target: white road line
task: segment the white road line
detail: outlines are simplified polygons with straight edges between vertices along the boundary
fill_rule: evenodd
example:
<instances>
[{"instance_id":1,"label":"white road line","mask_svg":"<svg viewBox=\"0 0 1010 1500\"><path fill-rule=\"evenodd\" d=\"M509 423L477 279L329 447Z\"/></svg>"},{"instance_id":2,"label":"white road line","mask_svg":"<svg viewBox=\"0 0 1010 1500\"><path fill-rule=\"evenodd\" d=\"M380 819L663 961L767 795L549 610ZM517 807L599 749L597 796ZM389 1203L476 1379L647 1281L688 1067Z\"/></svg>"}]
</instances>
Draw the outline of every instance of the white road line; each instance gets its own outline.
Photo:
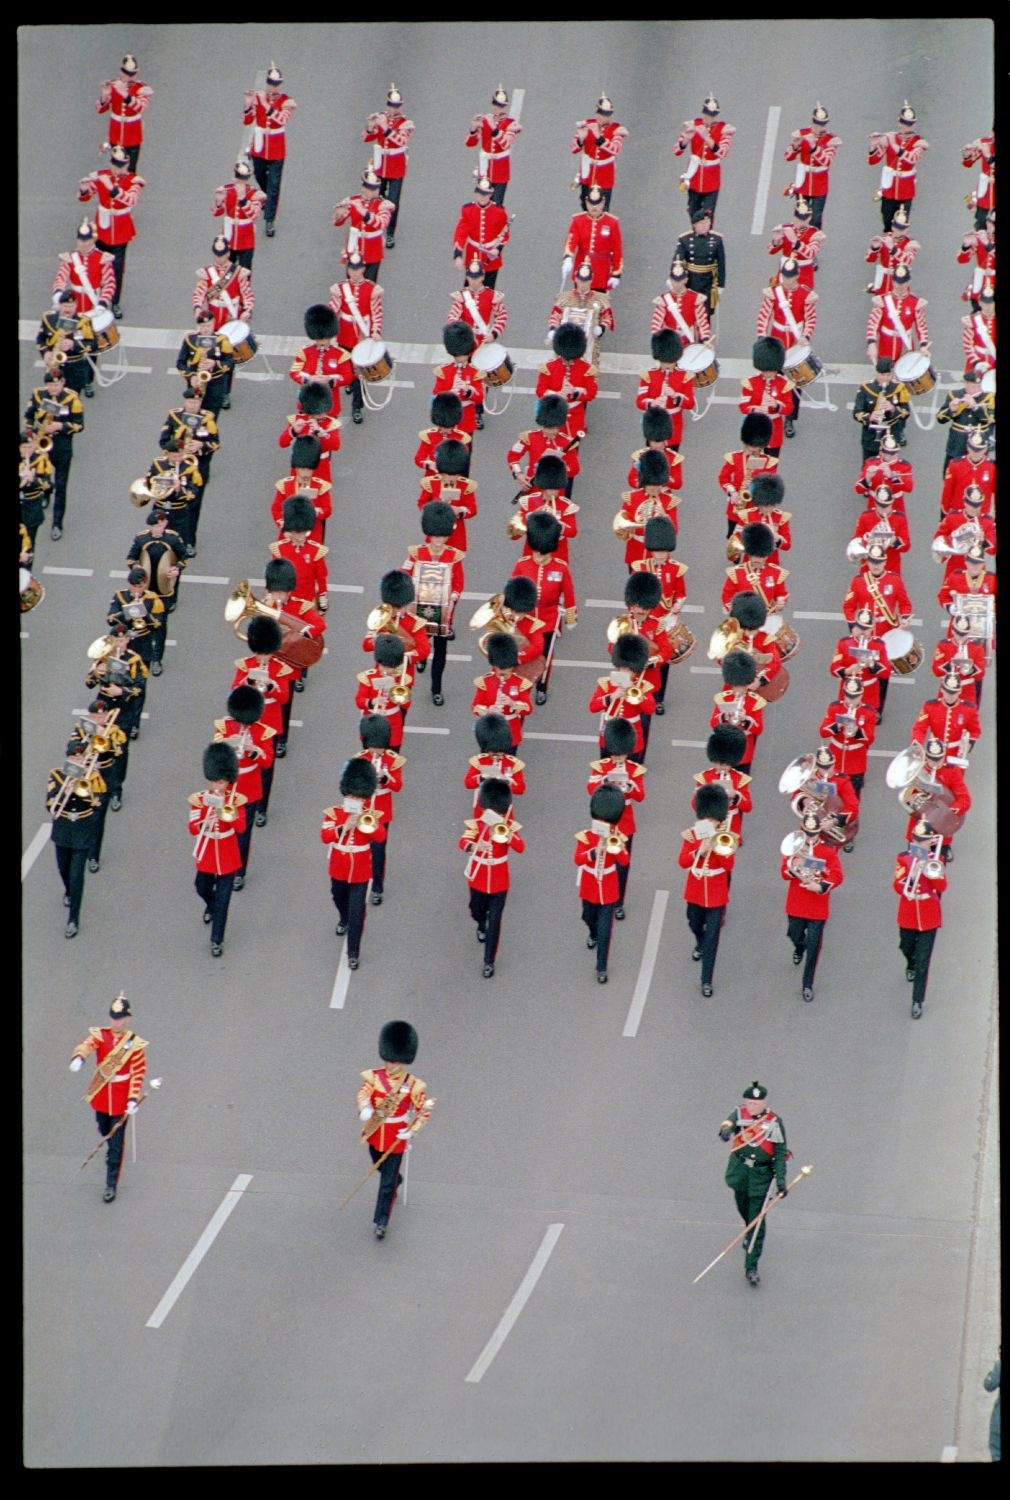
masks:
<instances>
[{"instance_id":1,"label":"white road line","mask_svg":"<svg viewBox=\"0 0 1010 1500\"><path fill-rule=\"evenodd\" d=\"M53 566L45 566L42 570L43 574L53 576L86 577L92 577L94 574L94 570L89 568L80 568Z\"/></svg>"},{"instance_id":2,"label":"white road line","mask_svg":"<svg viewBox=\"0 0 1010 1500\"><path fill-rule=\"evenodd\" d=\"M670 741L671 747L678 748L704 749L707 742L674 739Z\"/></svg>"},{"instance_id":3,"label":"white road line","mask_svg":"<svg viewBox=\"0 0 1010 1500\"><path fill-rule=\"evenodd\" d=\"M554 664L559 667L575 667L590 668L596 670L607 669L611 664L608 658L600 661L594 660L587 660L556 658Z\"/></svg>"},{"instance_id":4,"label":"white road line","mask_svg":"<svg viewBox=\"0 0 1010 1500\"><path fill-rule=\"evenodd\" d=\"M239 1201L242 1194L252 1180L252 1174L239 1174L163 1297L144 1326L152 1328L160 1328Z\"/></svg>"},{"instance_id":5,"label":"white road line","mask_svg":"<svg viewBox=\"0 0 1010 1500\"><path fill-rule=\"evenodd\" d=\"M141 373L148 374L152 373L152 367L148 366L132 365L127 363L119 365L115 367L117 374L122 373ZM42 369L44 362L40 359L35 361L35 366ZM173 366L175 373L179 372Z\"/></svg>"},{"instance_id":6,"label":"white road line","mask_svg":"<svg viewBox=\"0 0 1010 1500\"><path fill-rule=\"evenodd\" d=\"M459 653L447 653L446 658L447 662L471 662L473 659L472 655Z\"/></svg>"},{"instance_id":7,"label":"white road line","mask_svg":"<svg viewBox=\"0 0 1010 1500\"><path fill-rule=\"evenodd\" d=\"M957 1461L958 1446L945 1445L942 1450L940 1460L941 1463L953 1463Z\"/></svg>"},{"instance_id":8,"label":"white road line","mask_svg":"<svg viewBox=\"0 0 1010 1500\"><path fill-rule=\"evenodd\" d=\"M289 722L289 727L296 728L300 728L304 727L304 721L300 720L296 720L292 718Z\"/></svg>"},{"instance_id":9,"label":"white road line","mask_svg":"<svg viewBox=\"0 0 1010 1500\"><path fill-rule=\"evenodd\" d=\"M692 674L705 675L722 675L721 667L705 667L696 665L689 669Z\"/></svg>"},{"instance_id":10,"label":"white road line","mask_svg":"<svg viewBox=\"0 0 1010 1500\"><path fill-rule=\"evenodd\" d=\"M180 582L188 584L227 585L232 581L229 577L216 575L198 575L182 572Z\"/></svg>"},{"instance_id":11,"label":"white road line","mask_svg":"<svg viewBox=\"0 0 1010 1500\"><path fill-rule=\"evenodd\" d=\"M32 839L21 860L21 880L24 881L45 844L49 839L52 828L52 822L44 822Z\"/></svg>"},{"instance_id":12,"label":"white road line","mask_svg":"<svg viewBox=\"0 0 1010 1500\"><path fill-rule=\"evenodd\" d=\"M450 735L450 728L420 726L408 725L404 727L404 733L409 734Z\"/></svg>"},{"instance_id":13,"label":"white road line","mask_svg":"<svg viewBox=\"0 0 1010 1500\"><path fill-rule=\"evenodd\" d=\"M810 611L797 611L793 612L792 618L798 620L841 622L845 620L844 614L840 612ZM914 626L921 626L924 620L913 616L909 623Z\"/></svg>"},{"instance_id":14,"label":"white road line","mask_svg":"<svg viewBox=\"0 0 1010 1500\"><path fill-rule=\"evenodd\" d=\"M599 744L599 735L587 735L556 733L536 732L528 731L523 736L523 740L555 741Z\"/></svg>"},{"instance_id":15,"label":"white road line","mask_svg":"<svg viewBox=\"0 0 1010 1500\"><path fill-rule=\"evenodd\" d=\"M351 971L347 963L346 942L341 944L340 957L328 1007L334 1009L343 1009L351 976Z\"/></svg>"},{"instance_id":16,"label":"white road line","mask_svg":"<svg viewBox=\"0 0 1010 1500\"><path fill-rule=\"evenodd\" d=\"M763 233L776 139L781 111L780 106L769 106L763 150L757 186L754 211L751 228L751 235L759 235Z\"/></svg>"},{"instance_id":17,"label":"white road line","mask_svg":"<svg viewBox=\"0 0 1010 1500\"><path fill-rule=\"evenodd\" d=\"M528 396L536 395L536 391L534 387L514 386L509 386L514 394ZM596 399L621 399L621 393L618 391L606 390L598 390Z\"/></svg>"},{"instance_id":18,"label":"white road line","mask_svg":"<svg viewBox=\"0 0 1010 1500\"><path fill-rule=\"evenodd\" d=\"M479 1383L496 1356L523 1309L543 1272L564 1227L560 1222L548 1226L540 1246L517 1291L484 1349L466 1377L466 1383Z\"/></svg>"},{"instance_id":19,"label":"white road line","mask_svg":"<svg viewBox=\"0 0 1010 1500\"><path fill-rule=\"evenodd\" d=\"M518 88L513 90L511 100L511 117L518 123L520 119L525 96L525 88Z\"/></svg>"},{"instance_id":20,"label":"white road line","mask_svg":"<svg viewBox=\"0 0 1010 1500\"><path fill-rule=\"evenodd\" d=\"M657 890L655 894L638 975L629 1010L622 1033L623 1037L636 1037L653 976L669 894L667 890Z\"/></svg>"},{"instance_id":21,"label":"white road line","mask_svg":"<svg viewBox=\"0 0 1010 1500\"><path fill-rule=\"evenodd\" d=\"M590 598L582 601L585 608L600 608L624 610L626 606L623 600ZM705 612L705 606L697 604L685 604L681 607L683 612L700 614ZM486 596L473 596L486 598Z\"/></svg>"},{"instance_id":22,"label":"white road line","mask_svg":"<svg viewBox=\"0 0 1010 1500\"><path fill-rule=\"evenodd\" d=\"M363 586L350 584L337 584L329 583L327 592L333 593L336 592L362 594L364 590Z\"/></svg>"}]
</instances>

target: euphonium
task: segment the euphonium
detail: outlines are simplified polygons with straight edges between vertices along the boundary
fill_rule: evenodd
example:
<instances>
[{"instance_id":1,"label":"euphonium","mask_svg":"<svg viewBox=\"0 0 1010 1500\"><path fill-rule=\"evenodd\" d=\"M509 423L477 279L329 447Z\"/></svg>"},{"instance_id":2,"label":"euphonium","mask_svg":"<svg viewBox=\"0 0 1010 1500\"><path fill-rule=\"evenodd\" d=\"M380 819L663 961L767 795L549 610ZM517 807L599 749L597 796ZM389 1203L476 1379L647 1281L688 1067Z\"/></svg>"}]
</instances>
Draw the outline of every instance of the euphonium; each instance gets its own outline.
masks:
<instances>
[{"instance_id":1,"label":"euphonium","mask_svg":"<svg viewBox=\"0 0 1010 1500\"><path fill-rule=\"evenodd\" d=\"M245 637L239 627L243 621L255 615L264 615L279 622L283 613L280 607L268 605L253 594L248 580L242 580L226 601L224 616L227 622L232 624L235 634L244 641Z\"/></svg>"},{"instance_id":2,"label":"euphonium","mask_svg":"<svg viewBox=\"0 0 1010 1500\"><path fill-rule=\"evenodd\" d=\"M608 625L606 634L608 642L612 645L620 638L629 633L634 633L636 629L635 623L629 615L623 614L613 619Z\"/></svg>"},{"instance_id":3,"label":"euphonium","mask_svg":"<svg viewBox=\"0 0 1010 1500\"><path fill-rule=\"evenodd\" d=\"M741 627L734 617L728 616L717 626L710 639L707 654L709 660L720 660L738 644L743 634Z\"/></svg>"},{"instance_id":4,"label":"euphonium","mask_svg":"<svg viewBox=\"0 0 1010 1500\"><path fill-rule=\"evenodd\" d=\"M503 594L499 593L494 595L476 610L469 621L469 628L482 629L493 621L501 620L501 610L503 603ZM503 625L503 629L508 628Z\"/></svg>"},{"instance_id":5,"label":"euphonium","mask_svg":"<svg viewBox=\"0 0 1010 1500\"><path fill-rule=\"evenodd\" d=\"M372 609L366 619L366 628L371 634L383 633L387 632L395 614L394 606L383 604Z\"/></svg>"}]
</instances>

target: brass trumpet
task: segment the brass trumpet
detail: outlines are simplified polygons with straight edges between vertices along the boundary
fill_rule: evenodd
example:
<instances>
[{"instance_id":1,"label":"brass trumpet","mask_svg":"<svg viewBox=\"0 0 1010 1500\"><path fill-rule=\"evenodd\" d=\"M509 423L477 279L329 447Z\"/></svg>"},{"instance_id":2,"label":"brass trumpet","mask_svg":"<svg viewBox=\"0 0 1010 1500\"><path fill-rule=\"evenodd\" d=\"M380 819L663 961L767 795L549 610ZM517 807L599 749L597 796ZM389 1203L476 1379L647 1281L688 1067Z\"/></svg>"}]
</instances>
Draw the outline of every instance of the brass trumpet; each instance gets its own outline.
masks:
<instances>
[{"instance_id":1,"label":"brass trumpet","mask_svg":"<svg viewBox=\"0 0 1010 1500\"><path fill-rule=\"evenodd\" d=\"M365 809L359 816L356 821L356 828L360 831L367 833L374 833L380 825L380 820L377 814L371 809Z\"/></svg>"},{"instance_id":2,"label":"brass trumpet","mask_svg":"<svg viewBox=\"0 0 1010 1500\"><path fill-rule=\"evenodd\" d=\"M620 853L624 848L627 842L627 836L615 828L607 835L604 841L604 846L607 853L614 854Z\"/></svg>"}]
</instances>

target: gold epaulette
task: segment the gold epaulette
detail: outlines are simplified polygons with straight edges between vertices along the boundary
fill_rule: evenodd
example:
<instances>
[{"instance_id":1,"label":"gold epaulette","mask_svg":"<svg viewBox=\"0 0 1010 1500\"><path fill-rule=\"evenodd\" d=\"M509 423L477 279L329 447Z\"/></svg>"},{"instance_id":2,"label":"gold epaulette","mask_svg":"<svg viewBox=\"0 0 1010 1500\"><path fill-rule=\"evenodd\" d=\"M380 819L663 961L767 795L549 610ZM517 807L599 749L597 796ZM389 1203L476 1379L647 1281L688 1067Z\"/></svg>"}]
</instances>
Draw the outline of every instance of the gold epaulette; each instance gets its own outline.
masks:
<instances>
[{"instance_id":1,"label":"gold epaulette","mask_svg":"<svg viewBox=\"0 0 1010 1500\"><path fill-rule=\"evenodd\" d=\"M474 819L466 819L464 822L463 837L468 840L476 840L479 829L478 820Z\"/></svg>"},{"instance_id":2,"label":"gold epaulette","mask_svg":"<svg viewBox=\"0 0 1010 1500\"><path fill-rule=\"evenodd\" d=\"M550 371L550 366L547 362L539 367L538 374L548 374Z\"/></svg>"},{"instance_id":3,"label":"gold epaulette","mask_svg":"<svg viewBox=\"0 0 1010 1500\"><path fill-rule=\"evenodd\" d=\"M585 845L589 844L590 830L583 830L576 833L576 842Z\"/></svg>"},{"instance_id":4,"label":"gold epaulette","mask_svg":"<svg viewBox=\"0 0 1010 1500\"><path fill-rule=\"evenodd\" d=\"M755 711L763 709L767 704L767 700L760 697L760 695L755 693L753 695L755 699Z\"/></svg>"},{"instance_id":5,"label":"gold epaulette","mask_svg":"<svg viewBox=\"0 0 1010 1500\"><path fill-rule=\"evenodd\" d=\"M363 672L356 675L356 680L363 685L369 686L373 686L368 672Z\"/></svg>"},{"instance_id":6,"label":"gold epaulette","mask_svg":"<svg viewBox=\"0 0 1010 1500\"><path fill-rule=\"evenodd\" d=\"M320 560L328 554L329 548L322 544L316 544L316 561Z\"/></svg>"}]
</instances>

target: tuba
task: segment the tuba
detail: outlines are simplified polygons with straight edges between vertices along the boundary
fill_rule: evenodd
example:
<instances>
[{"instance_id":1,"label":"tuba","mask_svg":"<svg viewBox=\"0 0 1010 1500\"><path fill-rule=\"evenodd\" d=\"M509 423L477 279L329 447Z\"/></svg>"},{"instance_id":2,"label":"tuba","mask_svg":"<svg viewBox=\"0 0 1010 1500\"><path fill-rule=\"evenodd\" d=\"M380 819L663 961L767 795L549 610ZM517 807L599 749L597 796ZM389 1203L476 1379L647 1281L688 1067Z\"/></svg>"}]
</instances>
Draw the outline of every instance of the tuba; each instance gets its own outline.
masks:
<instances>
[{"instance_id":1,"label":"tuba","mask_svg":"<svg viewBox=\"0 0 1010 1500\"><path fill-rule=\"evenodd\" d=\"M281 627L283 635L282 643L277 655L281 660L294 667L305 668L317 664L323 653L322 640L308 638L302 634L302 626L297 616L285 612L281 607L268 605L253 594L248 580L243 580L230 595L225 607L225 620L233 626L234 633L245 642L248 627L241 629L243 622L258 614L275 620Z\"/></svg>"}]
</instances>

